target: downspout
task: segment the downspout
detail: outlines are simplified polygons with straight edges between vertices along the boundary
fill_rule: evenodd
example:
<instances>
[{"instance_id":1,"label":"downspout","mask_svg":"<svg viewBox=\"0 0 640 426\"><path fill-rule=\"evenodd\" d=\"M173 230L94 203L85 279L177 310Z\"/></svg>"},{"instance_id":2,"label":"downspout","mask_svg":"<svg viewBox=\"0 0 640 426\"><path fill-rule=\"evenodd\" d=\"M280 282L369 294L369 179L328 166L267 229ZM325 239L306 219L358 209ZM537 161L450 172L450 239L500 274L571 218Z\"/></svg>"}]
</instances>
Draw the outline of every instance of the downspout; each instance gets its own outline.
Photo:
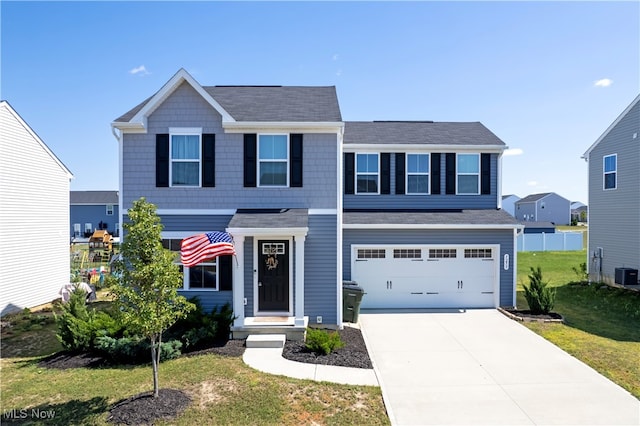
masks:
<instances>
[{"instance_id":1,"label":"downspout","mask_svg":"<svg viewBox=\"0 0 640 426\"><path fill-rule=\"evenodd\" d=\"M336 240L337 246L336 250L337 256L337 294L336 306L337 310L337 323L338 329L343 329L343 312L342 308L343 292L342 284L343 276L343 187L343 141L345 126L343 122L336 135L337 139L337 210L336 214L337 218L337 236Z\"/></svg>"},{"instance_id":2,"label":"downspout","mask_svg":"<svg viewBox=\"0 0 640 426\"><path fill-rule=\"evenodd\" d=\"M523 234L524 226L520 226L514 227L514 245L513 264L512 268L513 272L513 297L512 304L514 308L516 308L517 290L517 275L518 245L517 247L518 241L518 237Z\"/></svg>"},{"instance_id":3,"label":"downspout","mask_svg":"<svg viewBox=\"0 0 640 426\"><path fill-rule=\"evenodd\" d=\"M122 130L118 132L116 127L112 123L112 133L118 142L118 185L118 189L119 219L119 229L117 230L120 241L122 243L124 235L122 231L123 227L123 183L123 168L122 164L123 158L123 135Z\"/></svg>"}]
</instances>

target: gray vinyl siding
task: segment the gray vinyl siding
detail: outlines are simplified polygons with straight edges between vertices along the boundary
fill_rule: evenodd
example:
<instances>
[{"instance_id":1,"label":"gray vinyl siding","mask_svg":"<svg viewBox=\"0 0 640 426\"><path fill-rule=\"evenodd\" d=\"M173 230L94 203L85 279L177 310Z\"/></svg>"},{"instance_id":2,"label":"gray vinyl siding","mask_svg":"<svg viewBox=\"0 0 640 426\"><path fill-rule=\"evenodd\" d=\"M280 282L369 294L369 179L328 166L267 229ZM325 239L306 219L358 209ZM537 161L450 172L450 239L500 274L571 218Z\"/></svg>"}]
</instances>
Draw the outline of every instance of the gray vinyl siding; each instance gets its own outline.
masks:
<instances>
[{"instance_id":1,"label":"gray vinyl siding","mask_svg":"<svg viewBox=\"0 0 640 426\"><path fill-rule=\"evenodd\" d=\"M81 226L81 234L84 235L84 228L86 223L91 223L92 227L92 230L97 230L100 222L102 222L107 225L107 229L110 234L115 235L117 230L116 225L119 220L119 208L117 202L113 206L113 215L106 215L106 204L100 205L70 205L70 236L74 236L74 224L78 222Z\"/></svg>"},{"instance_id":2,"label":"gray vinyl siding","mask_svg":"<svg viewBox=\"0 0 640 426\"><path fill-rule=\"evenodd\" d=\"M69 283L70 262L69 251L69 194L71 174L63 167L14 115L8 106L2 105L0 111L0 278L1 287L0 315L50 302L59 297L59 291L62 286Z\"/></svg>"},{"instance_id":3,"label":"gray vinyl siding","mask_svg":"<svg viewBox=\"0 0 640 426\"><path fill-rule=\"evenodd\" d=\"M245 238L244 245L244 265L243 269L244 273L244 296L247 300L244 311L245 318L254 316L254 305L255 301L254 294L254 272L253 274L254 266L254 243L253 238Z\"/></svg>"},{"instance_id":4,"label":"gray vinyl siding","mask_svg":"<svg viewBox=\"0 0 640 426\"><path fill-rule=\"evenodd\" d=\"M351 280L351 246L360 244L383 245L392 245L413 244L418 245L441 244L453 246L467 244L500 244L500 253L496 260L501 263L500 272L500 306L513 306L514 254L514 239L512 230L453 230L449 229L423 230L413 229L409 230L359 229L344 229L343 234L342 252L343 260L343 279ZM502 262L506 253L511 260L508 271L503 269Z\"/></svg>"},{"instance_id":5,"label":"gray vinyl siding","mask_svg":"<svg viewBox=\"0 0 640 426\"><path fill-rule=\"evenodd\" d=\"M491 162L490 195L452 195L446 194L446 157L443 152L440 160L441 166L440 181L440 194L418 195L396 194L396 158L392 152L390 159L390 194L373 195L369 194L344 194L343 209L379 209L383 210L394 209L486 209L497 208L498 178L498 158L497 154L491 154Z\"/></svg>"},{"instance_id":6,"label":"gray vinyl siding","mask_svg":"<svg viewBox=\"0 0 640 426\"><path fill-rule=\"evenodd\" d=\"M233 305L232 296L232 291L189 291L179 290L178 293L188 299L197 298L202 306L204 312L210 313L215 308L219 312L222 306L228 303L232 309Z\"/></svg>"},{"instance_id":7,"label":"gray vinyl siding","mask_svg":"<svg viewBox=\"0 0 640 426\"><path fill-rule=\"evenodd\" d=\"M164 227L164 231L187 232L187 231L202 232L219 231L224 232L232 217L232 215L160 215L162 223Z\"/></svg>"},{"instance_id":8,"label":"gray vinyl siding","mask_svg":"<svg viewBox=\"0 0 640 426\"><path fill-rule=\"evenodd\" d=\"M590 153L588 160L589 198L588 204L589 238L590 255L598 247L602 247L604 252L602 271L605 280L614 282L615 268L624 267L640 269L640 101L618 122ZM603 156L617 154L617 188L613 190L603 190ZM592 280L597 278L597 271L593 270L595 263L589 262ZM638 134L634 140L634 133Z\"/></svg>"},{"instance_id":9,"label":"gray vinyl siding","mask_svg":"<svg viewBox=\"0 0 640 426\"><path fill-rule=\"evenodd\" d=\"M333 134L303 134L303 188L243 188L243 134L224 134L220 115L190 85L183 83L148 117L148 132L144 134L124 134L122 158L123 164L123 208L128 208L134 200L144 195L148 201L163 209L225 209L248 208L337 208L337 136ZM201 127L203 132L216 134L216 186L212 188L155 188L155 135L169 133L169 127Z\"/></svg>"},{"instance_id":10,"label":"gray vinyl siding","mask_svg":"<svg viewBox=\"0 0 640 426\"><path fill-rule=\"evenodd\" d=\"M337 296L338 286L337 267L339 260L337 249L337 240L338 234L337 217L333 215L309 215L309 230L305 244L305 313L309 318L310 324L315 324L317 315L323 317L322 325L337 325Z\"/></svg>"},{"instance_id":11,"label":"gray vinyl siding","mask_svg":"<svg viewBox=\"0 0 640 426\"><path fill-rule=\"evenodd\" d=\"M552 193L534 202L516 203L515 217L519 220L524 221L526 220L538 222L550 222L559 225L566 225L570 224L571 216L570 201L556 194ZM533 218L525 219L525 215L532 215ZM542 206L544 202L544 209Z\"/></svg>"}]
</instances>

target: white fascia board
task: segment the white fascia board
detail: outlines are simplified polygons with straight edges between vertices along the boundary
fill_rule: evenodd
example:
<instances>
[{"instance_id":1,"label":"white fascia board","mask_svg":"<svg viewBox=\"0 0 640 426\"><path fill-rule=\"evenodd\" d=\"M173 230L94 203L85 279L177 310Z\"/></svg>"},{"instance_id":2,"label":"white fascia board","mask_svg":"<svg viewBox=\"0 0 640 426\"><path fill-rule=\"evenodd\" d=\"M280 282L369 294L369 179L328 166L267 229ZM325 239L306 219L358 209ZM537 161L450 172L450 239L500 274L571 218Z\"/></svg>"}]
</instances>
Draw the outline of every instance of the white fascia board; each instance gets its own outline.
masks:
<instances>
[{"instance_id":1,"label":"white fascia board","mask_svg":"<svg viewBox=\"0 0 640 426\"><path fill-rule=\"evenodd\" d=\"M595 148L609 133L627 114L640 100L640 93L630 104L602 134L588 149L581 157L583 160L587 161L590 154Z\"/></svg>"},{"instance_id":2,"label":"white fascia board","mask_svg":"<svg viewBox=\"0 0 640 426\"><path fill-rule=\"evenodd\" d=\"M339 210L335 209L308 209L308 215L337 215Z\"/></svg>"},{"instance_id":3,"label":"white fascia board","mask_svg":"<svg viewBox=\"0 0 640 426\"><path fill-rule=\"evenodd\" d=\"M301 236L306 236L308 232L308 227L304 227L288 228L227 228L226 232L234 236L282 236L286 235Z\"/></svg>"},{"instance_id":4,"label":"white fascia board","mask_svg":"<svg viewBox=\"0 0 640 426\"><path fill-rule=\"evenodd\" d=\"M411 151L415 152L420 151L431 152L435 151L444 152L482 152L486 153L490 152L501 153L506 149L505 146L499 145L448 145L444 144L440 145L420 144L343 144L343 152L355 152L359 151L378 152L392 152Z\"/></svg>"},{"instance_id":5,"label":"white fascia board","mask_svg":"<svg viewBox=\"0 0 640 426\"><path fill-rule=\"evenodd\" d=\"M134 116L129 122L132 123L144 123L145 119L185 81L189 84L217 111L221 114L223 123L226 121L231 122L235 121L231 115L183 68L181 68Z\"/></svg>"},{"instance_id":6,"label":"white fascia board","mask_svg":"<svg viewBox=\"0 0 640 426\"><path fill-rule=\"evenodd\" d=\"M308 133L319 133L332 134L341 132L344 127L344 123L340 122L234 122L227 122L223 121L222 125L226 133L245 133L249 132L258 133L262 131L269 132L278 131L285 132L298 131Z\"/></svg>"},{"instance_id":7,"label":"white fascia board","mask_svg":"<svg viewBox=\"0 0 640 426\"><path fill-rule=\"evenodd\" d=\"M112 129L118 129L124 133L146 133L147 131L145 124L141 123L125 122L112 122L111 125Z\"/></svg>"},{"instance_id":8,"label":"white fascia board","mask_svg":"<svg viewBox=\"0 0 640 426\"><path fill-rule=\"evenodd\" d=\"M465 225L453 225L431 224L343 224L342 229L451 229L455 230L470 229L522 229L525 227L519 224L515 225L473 225L469 224Z\"/></svg>"}]
</instances>

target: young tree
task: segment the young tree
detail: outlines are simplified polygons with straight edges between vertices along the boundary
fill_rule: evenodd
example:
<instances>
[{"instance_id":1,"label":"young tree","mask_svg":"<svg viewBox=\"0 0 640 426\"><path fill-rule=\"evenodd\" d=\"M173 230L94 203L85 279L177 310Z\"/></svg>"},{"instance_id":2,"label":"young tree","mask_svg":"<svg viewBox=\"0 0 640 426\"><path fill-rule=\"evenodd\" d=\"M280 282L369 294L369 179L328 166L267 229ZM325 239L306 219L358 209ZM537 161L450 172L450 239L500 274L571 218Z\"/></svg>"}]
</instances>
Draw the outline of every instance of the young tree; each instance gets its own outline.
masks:
<instances>
[{"instance_id":1,"label":"young tree","mask_svg":"<svg viewBox=\"0 0 640 426\"><path fill-rule=\"evenodd\" d=\"M176 290L182 286L182 278L178 265L174 264L175 254L162 246L161 236L162 226L156 212L156 206L147 202L143 197L133 203L133 208L127 210L130 222L124 224L125 236L121 249L122 259L115 264L115 271L120 274L119 283L113 287L119 309L123 314L125 323L140 335L150 340L153 372L154 398L159 396L158 371L161 349L162 333L169 327L196 307L184 297L179 295Z\"/></svg>"}]
</instances>

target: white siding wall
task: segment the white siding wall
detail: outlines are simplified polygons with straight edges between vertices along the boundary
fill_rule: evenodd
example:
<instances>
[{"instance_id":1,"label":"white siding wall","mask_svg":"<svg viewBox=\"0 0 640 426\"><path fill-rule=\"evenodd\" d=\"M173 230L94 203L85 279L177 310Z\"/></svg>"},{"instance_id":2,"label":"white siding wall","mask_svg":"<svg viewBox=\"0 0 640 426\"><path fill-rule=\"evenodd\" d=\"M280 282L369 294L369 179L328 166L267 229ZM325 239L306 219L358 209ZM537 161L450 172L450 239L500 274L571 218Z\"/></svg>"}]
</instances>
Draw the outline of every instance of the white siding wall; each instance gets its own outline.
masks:
<instances>
[{"instance_id":1,"label":"white siding wall","mask_svg":"<svg viewBox=\"0 0 640 426\"><path fill-rule=\"evenodd\" d=\"M0 313L4 314L14 310L40 305L55 299L61 286L69 281L69 239L68 235L70 174L32 134L22 121L3 102L0 106Z\"/></svg>"}]
</instances>

